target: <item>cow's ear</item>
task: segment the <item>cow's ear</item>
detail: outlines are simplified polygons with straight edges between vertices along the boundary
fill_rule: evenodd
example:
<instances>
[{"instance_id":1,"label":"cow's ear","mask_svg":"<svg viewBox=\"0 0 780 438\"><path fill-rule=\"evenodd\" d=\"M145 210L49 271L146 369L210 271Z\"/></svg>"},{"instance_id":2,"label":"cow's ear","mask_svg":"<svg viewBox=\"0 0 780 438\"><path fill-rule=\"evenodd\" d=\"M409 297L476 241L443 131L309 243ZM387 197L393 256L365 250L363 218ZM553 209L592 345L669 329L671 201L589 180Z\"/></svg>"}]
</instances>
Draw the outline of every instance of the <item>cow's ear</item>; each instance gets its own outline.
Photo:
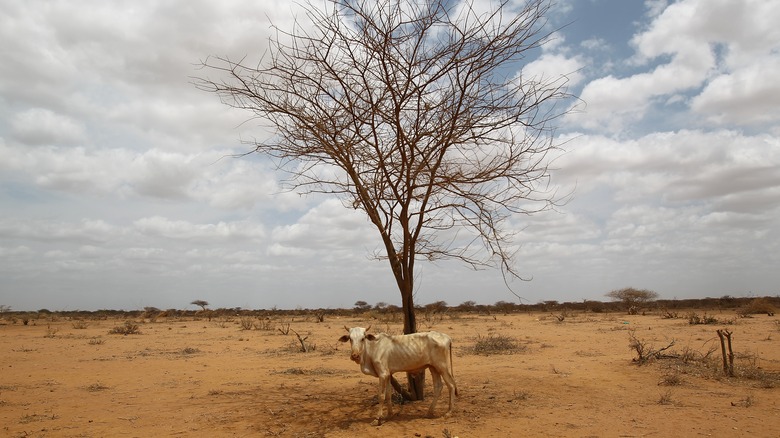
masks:
<instances>
[{"instance_id":1,"label":"cow's ear","mask_svg":"<svg viewBox=\"0 0 780 438\"><path fill-rule=\"evenodd\" d=\"M372 334L367 334L366 337L367 340L372 341L376 340L376 337Z\"/></svg>"},{"instance_id":2,"label":"cow's ear","mask_svg":"<svg viewBox=\"0 0 780 438\"><path fill-rule=\"evenodd\" d=\"M343 342L348 342L350 338L349 337L348 335L344 335L338 339L340 340L338 341Z\"/></svg>"}]
</instances>

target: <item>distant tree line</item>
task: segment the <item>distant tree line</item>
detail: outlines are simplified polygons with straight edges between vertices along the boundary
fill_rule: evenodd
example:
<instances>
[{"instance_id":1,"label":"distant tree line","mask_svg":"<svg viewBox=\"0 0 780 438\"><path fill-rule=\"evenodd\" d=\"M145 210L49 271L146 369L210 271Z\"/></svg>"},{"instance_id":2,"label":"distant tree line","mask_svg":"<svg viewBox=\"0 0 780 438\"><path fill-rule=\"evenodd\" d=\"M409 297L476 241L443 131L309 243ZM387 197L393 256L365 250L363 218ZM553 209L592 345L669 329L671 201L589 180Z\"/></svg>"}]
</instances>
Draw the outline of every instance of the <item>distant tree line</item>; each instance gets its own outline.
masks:
<instances>
[{"instance_id":1,"label":"distant tree line","mask_svg":"<svg viewBox=\"0 0 780 438\"><path fill-rule=\"evenodd\" d=\"M492 304L479 304L474 301L465 301L458 305L452 306L443 301L415 306L419 312L430 314L441 314L448 312L483 314L508 314L517 313L573 311L599 313L624 313L635 307L642 311L687 309L722 310L752 309L751 313L765 313L766 309L780 308L780 296L750 297L734 297L727 295L717 298L667 299L636 299L636 295L628 294L628 298L622 294L609 293L605 295L614 299L608 302L589 300L563 302L548 300L532 304L525 304L506 301L498 301ZM159 309L155 307L146 307L142 310L122 310L104 309L93 311L80 310L54 311L44 308L34 311L16 311L7 305L0 305L0 318L5 319L16 318L30 321L57 318L90 319L131 318L158 318L239 317L243 316L262 317L278 316L297 317L308 317L315 315L320 322L327 317L381 314L393 314L401 312L401 307L383 302L372 305L363 300L358 300L352 308L331 309L313 308L279 309L275 307L268 309L244 309L240 307L206 309L207 303L199 309Z\"/></svg>"}]
</instances>

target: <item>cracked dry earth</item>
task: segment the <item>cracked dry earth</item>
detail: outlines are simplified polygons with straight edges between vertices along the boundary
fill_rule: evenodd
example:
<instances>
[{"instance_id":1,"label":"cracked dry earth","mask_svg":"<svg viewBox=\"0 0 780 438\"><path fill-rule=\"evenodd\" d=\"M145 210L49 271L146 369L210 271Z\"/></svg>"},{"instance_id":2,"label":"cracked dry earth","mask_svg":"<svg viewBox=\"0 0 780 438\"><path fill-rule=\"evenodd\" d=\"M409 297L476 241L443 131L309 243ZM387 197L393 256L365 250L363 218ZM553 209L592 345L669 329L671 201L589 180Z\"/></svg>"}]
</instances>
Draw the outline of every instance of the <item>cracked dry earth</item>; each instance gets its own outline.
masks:
<instances>
[{"instance_id":1,"label":"cracked dry earth","mask_svg":"<svg viewBox=\"0 0 780 438\"><path fill-rule=\"evenodd\" d=\"M159 437L172 436L245 437L268 436L295 437L638 437L649 436L780 437L780 325L776 317L737 318L732 311L712 314L721 324L691 326L685 318L665 319L659 314L638 315L570 313L562 321L547 312L504 315L447 314L419 327L448 333L453 339L454 371L460 394L452 417L425 417L430 400L394 406L394 415L378 428L370 424L376 410L377 379L360 374L358 366L349 360L347 347L337 341L346 326L373 326L372 331L401 333L400 319L327 317L319 324L313 316L273 316L245 331L240 317L135 320L141 333L127 336L108 333L125 320L68 320L64 318L39 319L26 326L0 319L0 437ZM723 377L718 329L727 327L733 334L735 377ZM668 356L638 367L635 351L629 348L630 335L651 349L664 347L674 341ZM508 341L515 349L474 353L497 339ZM294 332L299 333L311 351L303 353ZM437 408L437 416L446 411L446 390Z\"/></svg>"}]
</instances>

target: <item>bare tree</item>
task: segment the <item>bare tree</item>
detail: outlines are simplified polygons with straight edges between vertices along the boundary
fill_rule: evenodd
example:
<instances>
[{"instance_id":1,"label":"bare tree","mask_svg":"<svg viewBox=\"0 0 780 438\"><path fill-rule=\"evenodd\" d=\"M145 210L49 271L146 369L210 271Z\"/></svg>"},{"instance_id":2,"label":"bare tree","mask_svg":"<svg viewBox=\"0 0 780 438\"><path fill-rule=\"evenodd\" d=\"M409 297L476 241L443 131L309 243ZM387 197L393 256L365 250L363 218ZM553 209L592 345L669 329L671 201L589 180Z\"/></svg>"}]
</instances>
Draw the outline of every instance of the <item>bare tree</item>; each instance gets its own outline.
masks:
<instances>
[{"instance_id":1,"label":"bare tree","mask_svg":"<svg viewBox=\"0 0 780 438\"><path fill-rule=\"evenodd\" d=\"M554 104L567 96L564 80L519 75L519 62L549 37L544 28L550 0L528 0L518 11L509 0L504 0L491 12L478 11L471 2L395 0L331 1L324 8L304 3L307 23L297 22L292 29L276 29L266 56L256 65L221 57L206 58L202 66L220 78L197 78L196 86L219 95L225 104L253 112L257 118L270 122L277 132L272 139L253 142L254 151L277 159L280 167L290 173L289 188L306 193L327 193L339 196L346 207L363 210L381 236L382 248L375 257L388 260L402 299L405 333L417 332L414 299L416 261L457 259L476 269L488 267L500 268L505 280L520 277L513 260L515 227L508 223L512 216L538 212L553 206L558 197L548 184L550 152L556 149L552 122L563 113ZM422 398L422 381L412 378L412 397Z\"/></svg>"}]
</instances>

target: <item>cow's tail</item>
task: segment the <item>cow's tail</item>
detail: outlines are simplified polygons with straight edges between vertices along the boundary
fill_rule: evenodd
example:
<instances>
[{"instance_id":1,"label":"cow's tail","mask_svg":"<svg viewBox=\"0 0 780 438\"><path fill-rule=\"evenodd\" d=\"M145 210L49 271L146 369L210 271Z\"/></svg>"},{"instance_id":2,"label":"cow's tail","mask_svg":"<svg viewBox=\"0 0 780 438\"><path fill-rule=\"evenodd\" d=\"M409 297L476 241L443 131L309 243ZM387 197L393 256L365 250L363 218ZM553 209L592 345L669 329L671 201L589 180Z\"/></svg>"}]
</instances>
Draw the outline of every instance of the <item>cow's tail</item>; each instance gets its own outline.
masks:
<instances>
[{"instance_id":1,"label":"cow's tail","mask_svg":"<svg viewBox=\"0 0 780 438\"><path fill-rule=\"evenodd\" d=\"M452 345L450 342L449 351L449 367L455 389L455 397L459 396L457 385L455 381L454 374L454 369L452 357Z\"/></svg>"}]
</instances>

